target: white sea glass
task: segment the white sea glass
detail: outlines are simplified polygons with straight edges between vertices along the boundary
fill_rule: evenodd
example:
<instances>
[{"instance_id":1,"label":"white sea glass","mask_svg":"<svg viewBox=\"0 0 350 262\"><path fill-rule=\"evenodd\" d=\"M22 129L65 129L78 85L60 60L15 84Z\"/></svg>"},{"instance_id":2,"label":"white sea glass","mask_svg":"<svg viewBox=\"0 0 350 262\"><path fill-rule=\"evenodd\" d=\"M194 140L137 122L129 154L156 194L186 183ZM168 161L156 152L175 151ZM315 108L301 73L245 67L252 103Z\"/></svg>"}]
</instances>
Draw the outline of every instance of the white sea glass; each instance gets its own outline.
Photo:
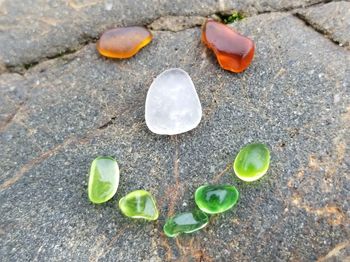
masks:
<instances>
[{"instance_id":1,"label":"white sea glass","mask_svg":"<svg viewBox=\"0 0 350 262\"><path fill-rule=\"evenodd\" d=\"M148 128L154 133L162 135L174 135L186 132L195 128L200 122L202 115L202 109L199 98L189 74L182 69L174 68L165 71L158 75L149 88L146 99L145 112L145 118Z\"/></svg>"}]
</instances>

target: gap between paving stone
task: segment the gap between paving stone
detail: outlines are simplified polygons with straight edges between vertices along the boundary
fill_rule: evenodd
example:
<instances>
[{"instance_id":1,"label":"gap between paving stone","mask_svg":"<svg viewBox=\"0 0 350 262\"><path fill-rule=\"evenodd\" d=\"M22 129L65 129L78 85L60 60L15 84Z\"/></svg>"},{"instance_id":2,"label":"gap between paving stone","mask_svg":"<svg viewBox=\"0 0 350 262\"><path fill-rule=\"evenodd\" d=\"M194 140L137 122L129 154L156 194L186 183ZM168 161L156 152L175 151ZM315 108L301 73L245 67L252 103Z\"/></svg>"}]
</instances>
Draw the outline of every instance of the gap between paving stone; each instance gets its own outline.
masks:
<instances>
[{"instance_id":1,"label":"gap between paving stone","mask_svg":"<svg viewBox=\"0 0 350 262\"><path fill-rule=\"evenodd\" d=\"M297 18L301 20L305 23L305 25L311 28L322 35L328 39L336 45L342 47L343 47L341 43L338 41L332 38L330 34L324 29L318 26L308 19L307 16L297 12L292 14Z\"/></svg>"},{"instance_id":2,"label":"gap between paving stone","mask_svg":"<svg viewBox=\"0 0 350 262\"><path fill-rule=\"evenodd\" d=\"M170 26L172 27L166 26L164 28L160 27L152 31L168 31L175 32L199 26L201 25L198 22L201 18L204 19L214 16L218 14L229 14L234 11L238 11L244 14L245 18L250 17L257 16L262 14L275 13L282 13L286 12L291 13L295 15L297 10L310 7L321 6L327 3L341 1L339 0L332 1L330 0L324 0L319 2L310 4L305 6L299 6L295 7L283 8L276 10L258 11L255 13L249 12L251 13L246 12L243 10L236 10L230 9L213 13L206 16L195 15L187 16L177 15L179 16L161 16L144 26L148 28L157 21L164 19L166 23L169 18L171 23L177 23ZM60 58L67 55L72 54L78 51L88 44L96 42L98 38L91 36L86 35L81 37L82 39L79 44L77 48L72 49L68 49L63 52L50 56L44 57L30 63L24 64L20 64L13 66L5 66L5 70L0 70L0 72L5 73L15 73L23 75L30 69L36 66L42 62L55 59ZM309 23L306 23L305 19L303 19L299 16L295 16L304 21L306 25L312 28L316 31L324 35L333 42L337 44L337 42L332 39L325 34L320 30ZM176 22L177 18L181 18L186 20L185 24L181 26ZM174 30L174 28L180 27L178 26L183 27L179 30ZM254 9L257 10L257 6L253 6Z\"/></svg>"}]
</instances>

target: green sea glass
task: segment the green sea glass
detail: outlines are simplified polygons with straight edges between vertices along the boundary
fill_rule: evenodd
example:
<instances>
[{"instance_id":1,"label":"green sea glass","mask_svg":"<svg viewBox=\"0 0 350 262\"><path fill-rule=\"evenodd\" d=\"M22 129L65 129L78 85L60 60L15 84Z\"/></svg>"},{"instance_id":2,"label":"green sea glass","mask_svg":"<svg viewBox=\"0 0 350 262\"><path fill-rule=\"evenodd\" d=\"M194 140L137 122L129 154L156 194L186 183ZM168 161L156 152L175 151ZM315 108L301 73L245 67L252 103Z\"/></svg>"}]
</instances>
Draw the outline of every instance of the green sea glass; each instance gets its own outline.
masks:
<instances>
[{"instance_id":1,"label":"green sea glass","mask_svg":"<svg viewBox=\"0 0 350 262\"><path fill-rule=\"evenodd\" d=\"M117 190L119 183L119 168L116 160L111 157L103 156L98 157L92 162L90 170L88 186L88 196L91 202L98 204L103 203L111 199L115 194Z\"/></svg>"},{"instance_id":2,"label":"green sea glass","mask_svg":"<svg viewBox=\"0 0 350 262\"><path fill-rule=\"evenodd\" d=\"M191 212L187 212L178 214L173 217L169 218L166 222L163 229L165 234L169 237L175 237L181 233L191 233L201 229L207 225L209 221L208 217L205 213L200 210L196 209Z\"/></svg>"},{"instance_id":3,"label":"green sea glass","mask_svg":"<svg viewBox=\"0 0 350 262\"><path fill-rule=\"evenodd\" d=\"M233 165L235 173L237 177L244 181L249 182L255 181L262 177L267 171L269 167L270 161L270 154L269 150L266 145L259 143L253 143L255 144L250 144L242 148L238 154L235 160Z\"/></svg>"},{"instance_id":4,"label":"green sea glass","mask_svg":"<svg viewBox=\"0 0 350 262\"><path fill-rule=\"evenodd\" d=\"M157 209L155 200L153 196L147 191L143 190L137 190L127 194L127 195L120 199L119 203L119 207L124 215L128 217L135 218L142 218L148 220L157 220L159 213Z\"/></svg>"},{"instance_id":5,"label":"green sea glass","mask_svg":"<svg viewBox=\"0 0 350 262\"><path fill-rule=\"evenodd\" d=\"M233 186L229 185L205 185L198 188L195 193L195 201L197 205L200 209L206 213L211 214L215 214L224 212L233 207L237 202L239 198L239 193L237 189Z\"/></svg>"}]
</instances>

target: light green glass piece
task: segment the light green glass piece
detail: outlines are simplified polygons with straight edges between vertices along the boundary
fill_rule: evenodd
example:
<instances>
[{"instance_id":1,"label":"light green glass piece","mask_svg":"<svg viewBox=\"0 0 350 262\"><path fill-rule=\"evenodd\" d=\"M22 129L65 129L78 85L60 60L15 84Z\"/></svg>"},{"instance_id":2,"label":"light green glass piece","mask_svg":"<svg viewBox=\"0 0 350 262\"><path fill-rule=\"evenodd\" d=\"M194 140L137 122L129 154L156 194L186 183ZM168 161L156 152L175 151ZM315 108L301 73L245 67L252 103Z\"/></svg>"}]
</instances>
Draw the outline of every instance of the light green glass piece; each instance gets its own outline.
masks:
<instances>
[{"instance_id":1,"label":"light green glass piece","mask_svg":"<svg viewBox=\"0 0 350 262\"><path fill-rule=\"evenodd\" d=\"M203 228L208 224L209 220L208 216L203 212L197 209L190 212L181 213L176 215L175 216L168 219L167 220L163 228L165 234L169 237L175 237L181 233L191 233L199 230Z\"/></svg>"},{"instance_id":2,"label":"light green glass piece","mask_svg":"<svg viewBox=\"0 0 350 262\"><path fill-rule=\"evenodd\" d=\"M98 204L103 203L111 199L115 194L117 190L119 183L119 168L116 160L111 157L103 156L98 157L92 162L90 170L88 186L88 195L91 202Z\"/></svg>"},{"instance_id":3,"label":"light green glass piece","mask_svg":"<svg viewBox=\"0 0 350 262\"><path fill-rule=\"evenodd\" d=\"M233 165L235 173L237 177L244 181L249 182L255 181L262 177L267 171L269 167L270 161L270 154L269 150L266 145L259 143L253 143L255 144L250 144L242 148L238 154L235 160Z\"/></svg>"},{"instance_id":4,"label":"light green glass piece","mask_svg":"<svg viewBox=\"0 0 350 262\"><path fill-rule=\"evenodd\" d=\"M237 202L239 198L239 193L237 189L233 186L229 185L205 185L198 188L195 193L195 201L197 205L200 209L206 213L211 214L215 214L224 212L228 210L234 206Z\"/></svg>"},{"instance_id":5,"label":"light green glass piece","mask_svg":"<svg viewBox=\"0 0 350 262\"><path fill-rule=\"evenodd\" d=\"M128 217L135 218L142 218L148 220L157 220L159 215L159 214L154 197L147 191L143 190L137 190L127 194L127 195L120 199L119 203L119 207L124 215Z\"/></svg>"}]
</instances>

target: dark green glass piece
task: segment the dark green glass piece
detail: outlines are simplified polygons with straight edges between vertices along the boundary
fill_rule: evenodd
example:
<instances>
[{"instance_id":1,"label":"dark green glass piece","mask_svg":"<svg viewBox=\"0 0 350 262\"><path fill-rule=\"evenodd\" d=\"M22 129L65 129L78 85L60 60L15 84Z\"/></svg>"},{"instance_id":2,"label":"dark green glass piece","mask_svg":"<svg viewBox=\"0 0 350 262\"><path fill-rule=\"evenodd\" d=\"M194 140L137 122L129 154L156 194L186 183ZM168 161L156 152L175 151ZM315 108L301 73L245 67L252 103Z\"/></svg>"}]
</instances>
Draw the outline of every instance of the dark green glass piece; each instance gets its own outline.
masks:
<instances>
[{"instance_id":1,"label":"dark green glass piece","mask_svg":"<svg viewBox=\"0 0 350 262\"><path fill-rule=\"evenodd\" d=\"M163 229L165 234L169 237L175 237L181 233L191 233L201 229L207 225L209 221L208 217L205 213L200 210L196 209L191 212L187 212L178 214L173 217L169 218L166 222Z\"/></svg>"},{"instance_id":2,"label":"dark green glass piece","mask_svg":"<svg viewBox=\"0 0 350 262\"><path fill-rule=\"evenodd\" d=\"M198 188L195 193L195 201L197 205L200 209L206 213L211 214L215 214L224 212L233 207L237 202L239 198L239 193L237 189L233 186L229 185L205 185Z\"/></svg>"}]
</instances>

